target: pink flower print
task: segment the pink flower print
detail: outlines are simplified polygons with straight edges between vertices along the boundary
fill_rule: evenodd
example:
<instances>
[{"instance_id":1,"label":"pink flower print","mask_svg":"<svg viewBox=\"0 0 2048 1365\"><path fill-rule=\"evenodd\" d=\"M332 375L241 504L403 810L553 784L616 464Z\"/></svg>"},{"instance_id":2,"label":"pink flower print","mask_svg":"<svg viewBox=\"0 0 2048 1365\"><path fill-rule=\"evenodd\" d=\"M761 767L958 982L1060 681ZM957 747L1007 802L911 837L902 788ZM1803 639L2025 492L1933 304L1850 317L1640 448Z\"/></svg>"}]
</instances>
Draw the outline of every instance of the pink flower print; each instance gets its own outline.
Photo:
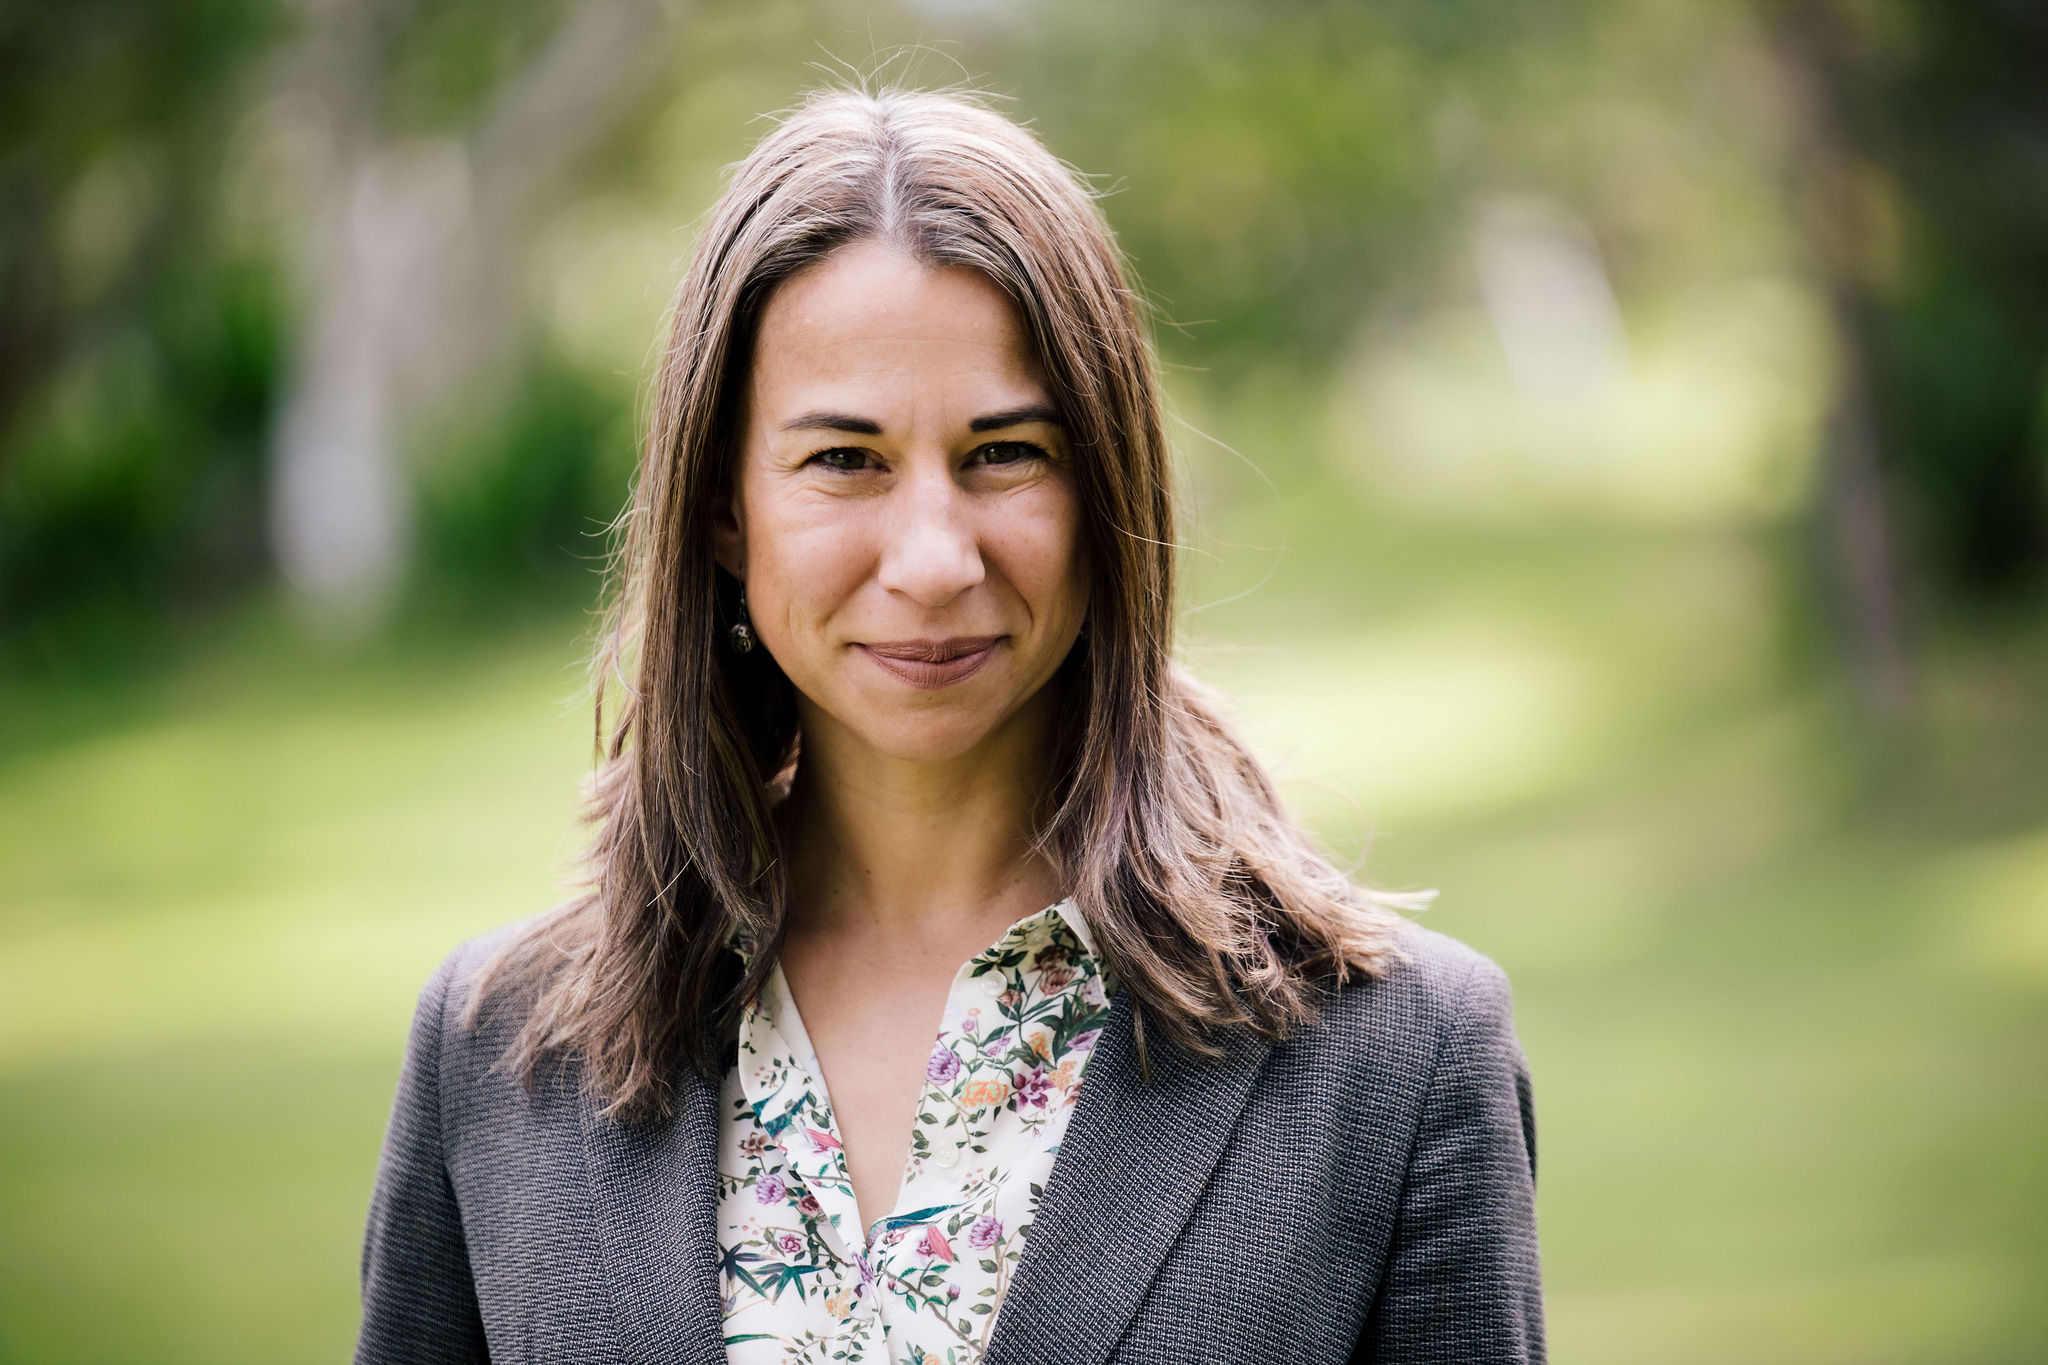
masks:
<instances>
[{"instance_id":1,"label":"pink flower print","mask_svg":"<svg viewBox=\"0 0 2048 1365\"><path fill-rule=\"evenodd\" d=\"M955 1254L949 1242L935 1225L928 1225L917 1247L918 1253L929 1258L950 1262L955 1259Z\"/></svg>"},{"instance_id":2,"label":"pink flower print","mask_svg":"<svg viewBox=\"0 0 2048 1365\"><path fill-rule=\"evenodd\" d=\"M1063 990L1073 982L1075 975L1072 969L1064 966L1055 966L1045 971L1041 977L1041 987L1048 993L1057 993Z\"/></svg>"},{"instance_id":3,"label":"pink flower print","mask_svg":"<svg viewBox=\"0 0 2048 1365\"><path fill-rule=\"evenodd\" d=\"M1005 990L997 999L997 1004L1005 1010L1014 1010L1023 1002L1023 995L1013 987Z\"/></svg>"},{"instance_id":4,"label":"pink flower print","mask_svg":"<svg viewBox=\"0 0 2048 1365\"><path fill-rule=\"evenodd\" d=\"M1020 1073L1014 1077L1017 1103L1020 1108L1027 1106L1042 1108L1046 1105L1052 1086L1043 1066L1036 1066L1028 1073Z\"/></svg>"},{"instance_id":5,"label":"pink flower print","mask_svg":"<svg viewBox=\"0 0 2048 1365\"><path fill-rule=\"evenodd\" d=\"M949 1285L947 1291L947 1297L949 1301L956 1300L960 1297L961 1288L957 1285Z\"/></svg>"},{"instance_id":6,"label":"pink flower print","mask_svg":"<svg viewBox=\"0 0 2048 1365\"><path fill-rule=\"evenodd\" d=\"M787 1185L785 1180L780 1174L769 1174L762 1177L756 1184L756 1198L760 1204L772 1204L781 1200L787 1194Z\"/></svg>"},{"instance_id":7,"label":"pink flower print","mask_svg":"<svg viewBox=\"0 0 2048 1365\"><path fill-rule=\"evenodd\" d=\"M980 1249L987 1249L1001 1239L1004 1230L1001 1220L991 1213L977 1219L969 1228L966 1236L970 1246Z\"/></svg>"},{"instance_id":8,"label":"pink flower print","mask_svg":"<svg viewBox=\"0 0 2048 1365\"><path fill-rule=\"evenodd\" d=\"M763 1154L769 1145L769 1139L758 1129L747 1134L739 1143L739 1150L748 1158L757 1158Z\"/></svg>"},{"instance_id":9,"label":"pink flower print","mask_svg":"<svg viewBox=\"0 0 2048 1365\"><path fill-rule=\"evenodd\" d=\"M798 1201L797 1206L800 1213L810 1217L816 1217L822 1213L822 1207L817 1199L809 1193L805 1193Z\"/></svg>"},{"instance_id":10,"label":"pink flower print","mask_svg":"<svg viewBox=\"0 0 2048 1365\"><path fill-rule=\"evenodd\" d=\"M813 1150L819 1152L831 1150L843 1150L843 1144L829 1132L813 1127L805 1127L806 1134L813 1145Z\"/></svg>"},{"instance_id":11,"label":"pink flower print","mask_svg":"<svg viewBox=\"0 0 2048 1365\"><path fill-rule=\"evenodd\" d=\"M926 1074L928 1081L942 1086L959 1074L960 1064L958 1057L948 1047L936 1047L929 1059Z\"/></svg>"},{"instance_id":12,"label":"pink flower print","mask_svg":"<svg viewBox=\"0 0 2048 1365\"><path fill-rule=\"evenodd\" d=\"M1069 1040L1068 1050L1078 1052L1087 1052L1092 1050L1098 1039L1101 1031L1099 1028L1083 1031Z\"/></svg>"},{"instance_id":13,"label":"pink flower print","mask_svg":"<svg viewBox=\"0 0 2048 1365\"><path fill-rule=\"evenodd\" d=\"M1081 997L1084 1002L1092 1007L1101 1007L1107 1003L1107 996L1099 976L1090 975L1084 983L1081 990Z\"/></svg>"},{"instance_id":14,"label":"pink flower print","mask_svg":"<svg viewBox=\"0 0 2048 1365\"><path fill-rule=\"evenodd\" d=\"M979 1011L978 1007L970 1010L962 1020L961 1027L964 1032L972 1034L978 1031L979 1025L978 1015Z\"/></svg>"},{"instance_id":15,"label":"pink flower print","mask_svg":"<svg viewBox=\"0 0 2048 1365\"><path fill-rule=\"evenodd\" d=\"M775 1245L787 1256L794 1256L803 1250L804 1244L803 1239L793 1232L783 1231L776 1234L774 1238Z\"/></svg>"},{"instance_id":16,"label":"pink flower print","mask_svg":"<svg viewBox=\"0 0 2048 1365\"><path fill-rule=\"evenodd\" d=\"M1063 964L1069 959L1066 947L1061 943L1050 943L1038 950L1033 959L1034 965L1042 970Z\"/></svg>"}]
</instances>

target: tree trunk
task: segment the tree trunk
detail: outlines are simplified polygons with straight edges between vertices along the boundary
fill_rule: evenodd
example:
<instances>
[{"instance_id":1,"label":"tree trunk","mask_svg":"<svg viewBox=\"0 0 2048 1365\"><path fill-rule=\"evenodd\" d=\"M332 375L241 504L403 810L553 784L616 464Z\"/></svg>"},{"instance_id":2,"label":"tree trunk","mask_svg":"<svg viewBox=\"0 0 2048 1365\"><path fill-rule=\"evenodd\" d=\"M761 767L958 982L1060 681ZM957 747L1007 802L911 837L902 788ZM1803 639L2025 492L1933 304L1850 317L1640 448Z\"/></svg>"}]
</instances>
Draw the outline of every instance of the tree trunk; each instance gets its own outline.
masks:
<instances>
[{"instance_id":1,"label":"tree trunk","mask_svg":"<svg viewBox=\"0 0 2048 1365\"><path fill-rule=\"evenodd\" d=\"M305 614L322 624L353 631L372 627L385 616L404 577L409 544L410 480L399 453L409 421L509 359L520 331L518 273L534 229L581 160L654 85L667 55L673 8L653 0L589 0L573 6L535 57L494 95L466 136L392 139L375 128L381 0L333 0L308 17L308 39L283 70L287 86L312 94L318 128L313 211L302 242L299 324L288 386L272 432L270 532L279 567Z\"/></svg>"},{"instance_id":2,"label":"tree trunk","mask_svg":"<svg viewBox=\"0 0 2048 1365\"><path fill-rule=\"evenodd\" d=\"M1869 349L1869 289L1881 269L1876 172L1856 157L1844 92L1843 36L1830 0L1793 0L1775 8L1777 46L1791 110L1787 177L1826 297L1835 345L1835 380L1822 463L1821 508L1851 672L1866 717L1884 731L1897 731L1908 718L1913 690L1902 608L1903 569L1887 480Z\"/></svg>"}]
</instances>

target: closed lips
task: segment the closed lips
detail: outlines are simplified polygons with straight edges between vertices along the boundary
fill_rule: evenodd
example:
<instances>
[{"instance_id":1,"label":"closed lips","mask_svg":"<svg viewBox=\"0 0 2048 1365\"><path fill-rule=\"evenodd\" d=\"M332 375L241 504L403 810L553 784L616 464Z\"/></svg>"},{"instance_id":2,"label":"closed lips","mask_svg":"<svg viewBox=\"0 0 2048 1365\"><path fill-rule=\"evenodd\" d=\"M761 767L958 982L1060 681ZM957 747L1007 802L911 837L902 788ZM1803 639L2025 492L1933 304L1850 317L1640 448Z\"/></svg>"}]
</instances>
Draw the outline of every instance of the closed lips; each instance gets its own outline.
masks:
<instances>
[{"instance_id":1,"label":"closed lips","mask_svg":"<svg viewBox=\"0 0 2048 1365\"><path fill-rule=\"evenodd\" d=\"M941 663L985 650L1002 638L999 634L974 637L961 637L940 641L905 641L867 644L865 648L870 652L885 658L910 662Z\"/></svg>"},{"instance_id":2,"label":"closed lips","mask_svg":"<svg viewBox=\"0 0 2048 1365\"><path fill-rule=\"evenodd\" d=\"M942 641L898 641L862 646L873 663L900 682L922 691L943 689L961 682L980 671L995 655L994 648L1004 637L1000 636L956 637Z\"/></svg>"}]
</instances>

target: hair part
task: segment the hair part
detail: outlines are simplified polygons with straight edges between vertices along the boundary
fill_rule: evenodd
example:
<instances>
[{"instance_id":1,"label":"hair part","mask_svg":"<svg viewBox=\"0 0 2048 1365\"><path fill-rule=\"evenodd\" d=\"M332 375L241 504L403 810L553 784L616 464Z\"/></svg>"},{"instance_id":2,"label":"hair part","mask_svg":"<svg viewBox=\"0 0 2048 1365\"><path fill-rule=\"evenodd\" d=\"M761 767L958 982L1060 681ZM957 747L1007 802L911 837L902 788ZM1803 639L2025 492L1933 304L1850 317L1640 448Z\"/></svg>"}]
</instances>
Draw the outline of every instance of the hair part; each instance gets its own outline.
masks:
<instances>
[{"instance_id":1,"label":"hair part","mask_svg":"<svg viewBox=\"0 0 2048 1365\"><path fill-rule=\"evenodd\" d=\"M712 516L738 459L737 415L763 307L779 284L852 242L880 238L936 266L969 266L997 284L1017 306L1070 435L1091 570L1088 629L1051 684L1063 691L1037 847L1054 860L1121 987L1134 993L1141 1061L1147 1026L1194 1053L1216 1055L1216 1030L1242 1026L1278 1040L1314 1017L1320 992L1387 969L1400 908L1421 908L1424 896L1367 892L1337 870L1287 816L1265 772L1223 718L1212 694L1172 661L1176 545L1170 460L1145 315L1106 223L1081 181L1023 128L962 96L886 89L815 93L740 162L710 215L674 301L632 500L620 521L607 622L592 664L598 764L585 789L585 814L594 826L573 898L528 925L488 962L467 1014L516 997L524 1016L501 1064L531 1076L550 1055L578 1059L606 1114L628 1121L666 1116L680 1065L716 1081L742 1012L763 986L782 943L790 896L773 812L801 758L793 687L764 649L738 655L719 646L737 611L738 584L712 558ZM728 945L737 934L758 946L746 967Z\"/></svg>"}]
</instances>

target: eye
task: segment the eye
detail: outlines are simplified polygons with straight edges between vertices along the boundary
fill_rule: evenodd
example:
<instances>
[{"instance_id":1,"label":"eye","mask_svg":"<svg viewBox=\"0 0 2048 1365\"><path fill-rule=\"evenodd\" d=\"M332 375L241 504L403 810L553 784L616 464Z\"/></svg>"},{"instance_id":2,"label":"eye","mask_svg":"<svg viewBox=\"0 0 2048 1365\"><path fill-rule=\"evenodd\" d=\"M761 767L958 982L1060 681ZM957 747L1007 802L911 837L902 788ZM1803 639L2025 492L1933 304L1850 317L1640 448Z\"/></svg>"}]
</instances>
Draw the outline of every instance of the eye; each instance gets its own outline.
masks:
<instances>
[{"instance_id":1,"label":"eye","mask_svg":"<svg viewBox=\"0 0 2048 1365\"><path fill-rule=\"evenodd\" d=\"M1006 465L1024 462L1029 460L1048 458L1048 452L1042 447L1029 441L1000 441L981 446L973 453L976 462L988 465Z\"/></svg>"},{"instance_id":2,"label":"eye","mask_svg":"<svg viewBox=\"0 0 2048 1365\"><path fill-rule=\"evenodd\" d=\"M869 452L856 448L833 448L815 453L807 463L819 464L826 468L842 472L856 472L866 467L870 459Z\"/></svg>"}]
</instances>

